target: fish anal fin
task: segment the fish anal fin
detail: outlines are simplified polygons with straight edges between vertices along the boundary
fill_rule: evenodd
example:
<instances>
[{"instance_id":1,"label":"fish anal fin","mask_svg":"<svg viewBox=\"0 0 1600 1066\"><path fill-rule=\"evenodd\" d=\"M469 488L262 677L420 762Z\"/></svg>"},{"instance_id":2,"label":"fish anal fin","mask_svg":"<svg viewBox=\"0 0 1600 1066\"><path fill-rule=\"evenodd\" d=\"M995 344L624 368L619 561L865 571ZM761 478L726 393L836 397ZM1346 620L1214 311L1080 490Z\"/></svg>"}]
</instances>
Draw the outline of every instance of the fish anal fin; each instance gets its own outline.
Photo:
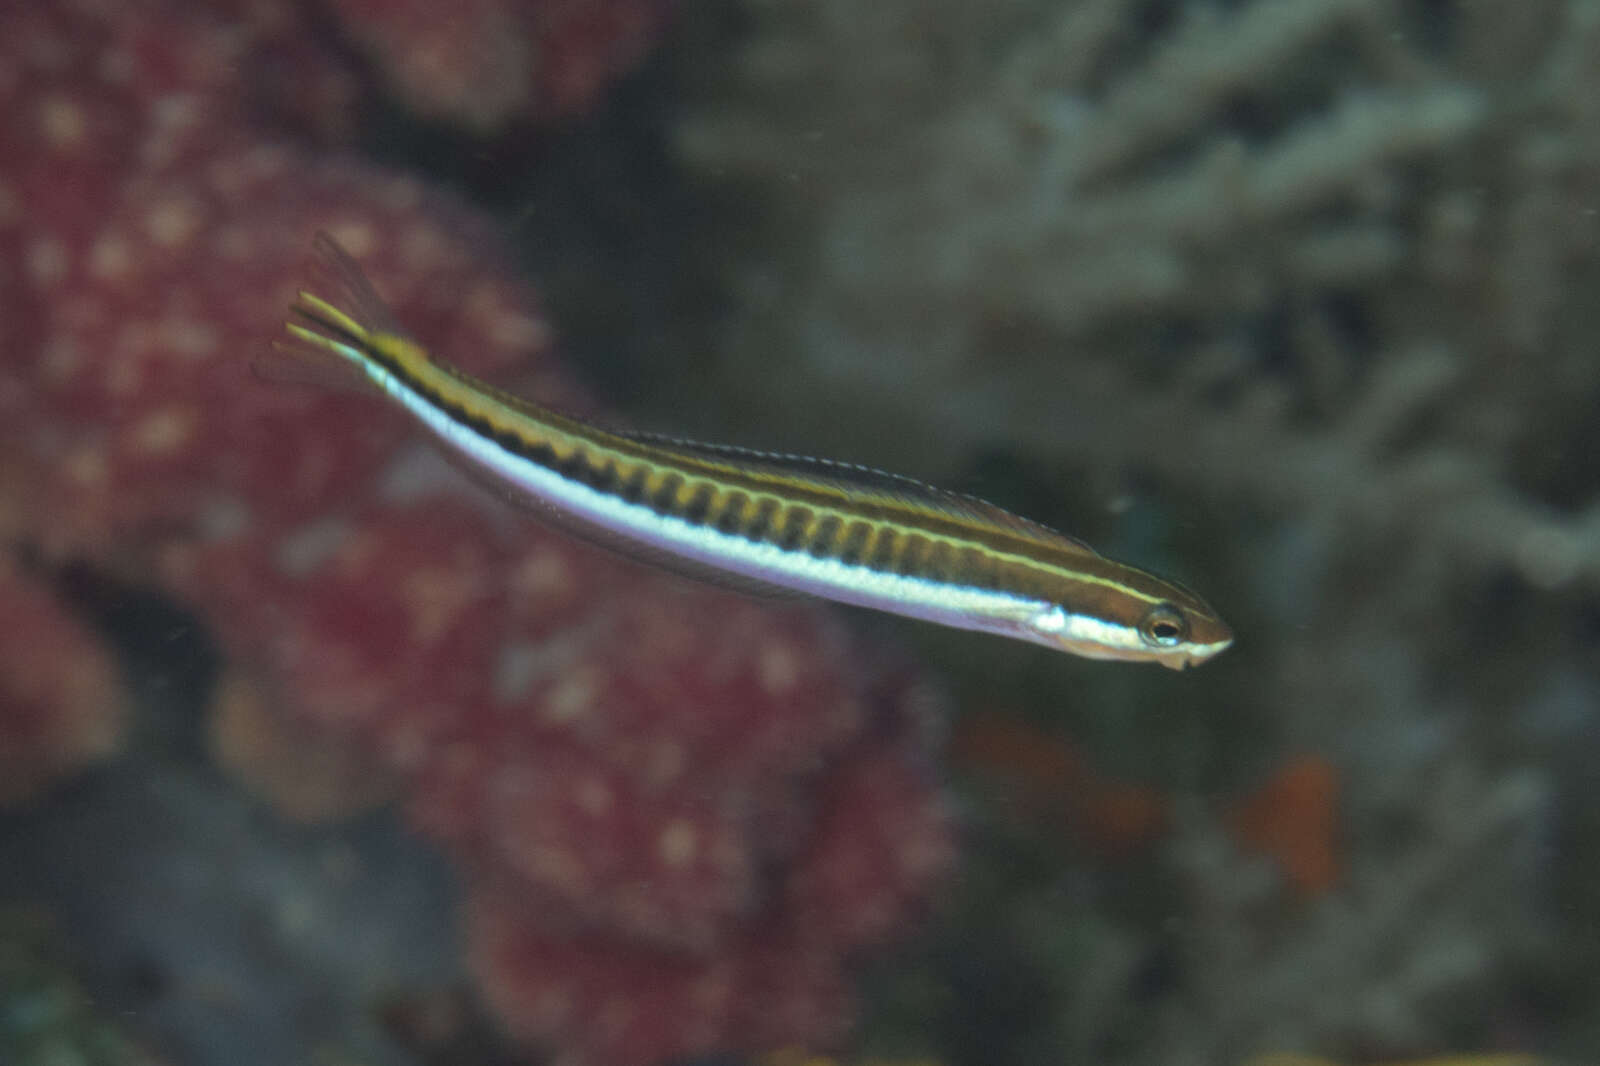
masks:
<instances>
[{"instance_id":1,"label":"fish anal fin","mask_svg":"<svg viewBox=\"0 0 1600 1066\"><path fill-rule=\"evenodd\" d=\"M270 347L257 351L251 359L251 370L258 379L272 384L307 387L336 392L372 394L376 389L358 365L325 349L294 338L294 340L273 341Z\"/></svg>"}]
</instances>

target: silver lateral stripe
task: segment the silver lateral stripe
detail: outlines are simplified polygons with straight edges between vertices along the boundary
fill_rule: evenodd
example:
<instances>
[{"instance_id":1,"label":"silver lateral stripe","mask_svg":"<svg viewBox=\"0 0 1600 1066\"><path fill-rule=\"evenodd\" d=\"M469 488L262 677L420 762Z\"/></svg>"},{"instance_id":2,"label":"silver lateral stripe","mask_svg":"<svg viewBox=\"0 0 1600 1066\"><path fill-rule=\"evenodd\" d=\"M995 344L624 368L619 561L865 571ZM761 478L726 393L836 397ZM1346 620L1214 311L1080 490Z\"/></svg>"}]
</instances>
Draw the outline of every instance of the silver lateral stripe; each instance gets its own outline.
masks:
<instances>
[{"instance_id":1,"label":"silver lateral stripe","mask_svg":"<svg viewBox=\"0 0 1600 1066\"><path fill-rule=\"evenodd\" d=\"M374 367L380 386L419 419L445 447L491 471L532 498L545 501L581 519L615 531L645 547L662 549L694 562L796 591L858 606L887 610L950 626L1016 636L1022 621L1048 606L997 590L966 587L882 572L747 539L656 512L642 504L634 504L575 481L506 449L459 421L381 367Z\"/></svg>"}]
</instances>

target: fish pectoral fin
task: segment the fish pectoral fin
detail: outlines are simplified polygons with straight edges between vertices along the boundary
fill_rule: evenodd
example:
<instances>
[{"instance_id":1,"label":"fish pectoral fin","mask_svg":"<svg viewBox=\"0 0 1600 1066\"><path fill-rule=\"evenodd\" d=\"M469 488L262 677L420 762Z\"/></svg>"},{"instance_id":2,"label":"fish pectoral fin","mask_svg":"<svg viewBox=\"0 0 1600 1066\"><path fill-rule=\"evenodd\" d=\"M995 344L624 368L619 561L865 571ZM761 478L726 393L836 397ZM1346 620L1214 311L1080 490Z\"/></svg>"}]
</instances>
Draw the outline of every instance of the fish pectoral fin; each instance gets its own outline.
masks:
<instances>
[{"instance_id":1,"label":"fish pectoral fin","mask_svg":"<svg viewBox=\"0 0 1600 1066\"><path fill-rule=\"evenodd\" d=\"M343 355L327 350L319 337L314 343L292 332L290 339L274 341L270 347L257 352L251 359L251 368L259 379L275 384L297 385L342 392L374 392L370 381L357 364ZM300 328L290 325L291 331Z\"/></svg>"}]
</instances>

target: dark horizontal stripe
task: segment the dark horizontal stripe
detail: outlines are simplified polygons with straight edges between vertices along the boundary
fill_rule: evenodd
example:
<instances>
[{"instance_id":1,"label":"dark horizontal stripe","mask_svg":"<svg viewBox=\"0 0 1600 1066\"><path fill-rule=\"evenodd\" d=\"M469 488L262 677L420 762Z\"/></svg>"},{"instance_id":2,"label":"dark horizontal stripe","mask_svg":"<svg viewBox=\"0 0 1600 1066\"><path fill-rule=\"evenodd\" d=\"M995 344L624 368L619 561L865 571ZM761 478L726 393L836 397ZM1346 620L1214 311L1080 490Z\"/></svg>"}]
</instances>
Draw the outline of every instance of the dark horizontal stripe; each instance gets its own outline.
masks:
<instances>
[{"instance_id":1,"label":"dark horizontal stripe","mask_svg":"<svg viewBox=\"0 0 1600 1066\"><path fill-rule=\"evenodd\" d=\"M722 532L881 571L969 587L1004 588L1024 595L1045 594L1063 578L1121 587L1113 576L1130 570L1068 544L1058 546L1004 527L982 527L968 517L942 514L935 489L926 500L886 499L869 490L864 500L853 497L848 489L777 472L724 470L725 463L638 443L549 412L550 428L540 424L545 411L521 401L498 419L483 413L479 391L496 401L506 397L451 367L447 376L471 394L463 404L368 344L360 345L364 354L454 421L523 459L632 503ZM551 437L574 437L578 446L561 462ZM651 469L667 471L656 492L643 499ZM685 483L695 487L684 506L676 497ZM1017 558L1006 559L985 555L996 550ZM506 425L507 417L523 424Z\"/></svg>"}]
</instances>

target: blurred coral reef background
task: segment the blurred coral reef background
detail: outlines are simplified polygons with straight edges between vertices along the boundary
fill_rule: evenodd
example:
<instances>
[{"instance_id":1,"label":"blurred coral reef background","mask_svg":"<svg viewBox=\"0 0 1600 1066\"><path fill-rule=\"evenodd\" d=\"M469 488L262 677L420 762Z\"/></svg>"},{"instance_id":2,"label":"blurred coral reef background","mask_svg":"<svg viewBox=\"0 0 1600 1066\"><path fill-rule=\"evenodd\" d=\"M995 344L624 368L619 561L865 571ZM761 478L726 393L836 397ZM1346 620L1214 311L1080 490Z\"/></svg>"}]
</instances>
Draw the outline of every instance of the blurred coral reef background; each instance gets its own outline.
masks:
<instances>
[{"instance_id":1,"label":"blurred coral reef background","mask_svg":"<svg viewBox=\"0 0 1600 1066\"><path fill-rule=\"evenodd\" d=\"M1588 0L1493 5L1364 0L881 0L250 0L57 0L0 6L0 960L0 1062L481 1064L908 1063L1151 1066L1581 1063L1600 1052L1600 824L1592 800L1600 751L1600 321L1600 8ZM251 357L276 333L319 228L354 251L410 329L447 360L564 408L667 430L867 462L981 494L1202 588L1242 634L1226 657L1187 675L1074 661L1038 649L802 604L755 601L627 564L507 512L436 462L381 403L258 380Z\"/></svg>"}]
</instances>

